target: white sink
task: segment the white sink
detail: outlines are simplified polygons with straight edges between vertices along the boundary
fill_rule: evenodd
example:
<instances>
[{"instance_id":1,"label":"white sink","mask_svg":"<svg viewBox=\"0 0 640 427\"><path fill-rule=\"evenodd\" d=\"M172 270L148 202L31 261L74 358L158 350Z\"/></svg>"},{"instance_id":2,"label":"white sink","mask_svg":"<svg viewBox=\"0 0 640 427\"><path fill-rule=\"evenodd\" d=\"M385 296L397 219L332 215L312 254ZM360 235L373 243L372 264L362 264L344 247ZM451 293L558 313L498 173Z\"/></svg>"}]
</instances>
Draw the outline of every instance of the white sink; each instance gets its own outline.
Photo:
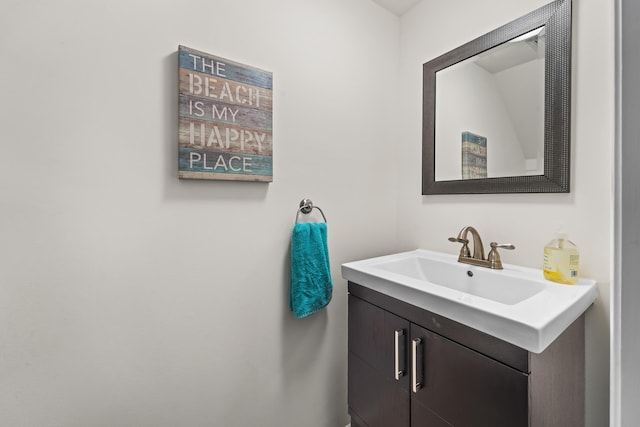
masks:
<instances>
[{"instance_id":1,"label":"white sink","mask_svg":"<svg viewBox=\"0 0 640 427\"><path fill-rule=\"evenodd\" d=\"M581 278L576 285L563 285L545 280L541 270L505 264L503 270L496 270L459 263L455 255L423 250L407 252L342 264L343 278L451 319L506 341L535 353L540 353L592 304L598 296L596 281Z\"/></svg>"}]
</instances>

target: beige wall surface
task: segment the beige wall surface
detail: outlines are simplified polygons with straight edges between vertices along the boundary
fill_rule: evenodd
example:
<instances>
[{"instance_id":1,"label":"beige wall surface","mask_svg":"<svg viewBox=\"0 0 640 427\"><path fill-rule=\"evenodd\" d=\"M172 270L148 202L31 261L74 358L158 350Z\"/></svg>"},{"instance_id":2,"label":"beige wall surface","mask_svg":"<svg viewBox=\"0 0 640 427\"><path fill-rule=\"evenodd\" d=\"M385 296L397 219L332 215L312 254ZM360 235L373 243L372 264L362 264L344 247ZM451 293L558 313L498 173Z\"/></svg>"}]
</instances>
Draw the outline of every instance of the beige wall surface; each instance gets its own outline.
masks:
<instances>
[{"instance_id":1,"label":"beige wall surface","mask_svg":"<svg viewBox=\"0 0 640 427\"><path fill-rule=\"evenodd\" d=\"M149 2L134 0L95 4L74 0L53 3L30 0L4 2L0 16L0 125L0 181L0 424L10 426L65 427L158 427L193 426L333 427L346 425L346 284L340 276L340 263L416 247L457 252L446 239L465 225L476 225L485 241L514 242L516 251L503 254L504 262L540 267L542 248L560 222L581 249L582 274L599 281L600 298L587 316L588 426L606 426L608 407L608 353L613 115L612 4L574 0L572 163L572 193L554 195L420 196L421 63L546 3L539 0L512 2L505 0L436 2L425 0L399 18L369 0L272 0ZM180 44L274 73L274 180L272 184L177 180L177 49ZM288 310L289 238L299 200L309 196L327 214L334 296L327 311L296 321Z\"/></svg>"},{"instance_id":2,"label":"beige wall surface","mask_svg":"<svg viewBox=\"0 0 640 427\"><path fill-rule=\"evenodd\" d=\"M346 425L346 285L340 277L340 263L396 249L395 225L393 147L389 142L389 111L395 108L398 56L399 19L371 1L219 0L85 2L80 0L50 1L5 1L0 8L0 140L4 149L0 161L0 400L0 425L32 427L294 426L333 427ZM177 53L179 44L274 73L274 183L268 183L181 181L177 179L178 75ZM329 221L329 247L335 292L327 311L296 321L288 310L289 242L298 202L307 196L323 209Z\"/></svg>"}]
</instances>

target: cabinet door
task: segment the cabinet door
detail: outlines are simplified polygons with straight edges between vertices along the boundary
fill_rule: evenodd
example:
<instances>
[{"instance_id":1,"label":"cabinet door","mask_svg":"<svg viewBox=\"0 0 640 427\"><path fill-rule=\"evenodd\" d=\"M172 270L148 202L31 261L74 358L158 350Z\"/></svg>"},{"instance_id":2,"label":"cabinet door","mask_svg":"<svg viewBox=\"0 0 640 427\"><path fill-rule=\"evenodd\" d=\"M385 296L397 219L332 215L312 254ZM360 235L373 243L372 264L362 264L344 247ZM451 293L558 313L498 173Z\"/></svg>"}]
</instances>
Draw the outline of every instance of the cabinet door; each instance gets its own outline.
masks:
<instances>
[{"instance_id":1,"label":"cabinet door","mask_svg":"<svg viewBox=\"0 0 640 427\"><path fill-rule=\"evenodd\" d=\"M356 422L371 427L409 427L410 413L408 358L407 346L409 331L409 322L386 311L353 296L349 296L349 318L348 339L349 343L348 368L348 392L349 410Z\"/></svg>"},{"instance_id":2,"label":"cabinet door","mask_svg":"<svg viewBox=\"0 0 640 427\"><path fill-rule=\"evenodd\" d=\"M416 381L419 385L415 391L412 381L411 406L411 426L500 427L528 427L528 375L514 369L481 354L420 327L411 324L411 362L416 368Z\"/></svg>"}]
</instances>

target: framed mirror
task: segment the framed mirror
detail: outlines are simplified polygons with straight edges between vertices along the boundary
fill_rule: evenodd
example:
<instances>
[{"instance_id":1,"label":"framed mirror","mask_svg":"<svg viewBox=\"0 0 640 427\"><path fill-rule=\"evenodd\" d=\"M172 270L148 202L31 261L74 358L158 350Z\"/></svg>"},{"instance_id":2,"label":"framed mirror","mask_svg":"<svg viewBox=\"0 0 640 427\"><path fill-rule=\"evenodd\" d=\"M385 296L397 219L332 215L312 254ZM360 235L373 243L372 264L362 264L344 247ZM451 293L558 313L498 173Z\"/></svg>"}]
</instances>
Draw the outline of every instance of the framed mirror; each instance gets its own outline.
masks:
<instances>
[{"instance_id":1,"label":"framed mirror","mask_svg":"<svg viewBox=\"0 0 640 427\"><path fill-rule=\"evenodd\" d=\"M570 190L571 19L571 0L557 0L432 60L423 65L423 131L422 194L527 193L566 193Z\"/></svg>"}]
</instances>

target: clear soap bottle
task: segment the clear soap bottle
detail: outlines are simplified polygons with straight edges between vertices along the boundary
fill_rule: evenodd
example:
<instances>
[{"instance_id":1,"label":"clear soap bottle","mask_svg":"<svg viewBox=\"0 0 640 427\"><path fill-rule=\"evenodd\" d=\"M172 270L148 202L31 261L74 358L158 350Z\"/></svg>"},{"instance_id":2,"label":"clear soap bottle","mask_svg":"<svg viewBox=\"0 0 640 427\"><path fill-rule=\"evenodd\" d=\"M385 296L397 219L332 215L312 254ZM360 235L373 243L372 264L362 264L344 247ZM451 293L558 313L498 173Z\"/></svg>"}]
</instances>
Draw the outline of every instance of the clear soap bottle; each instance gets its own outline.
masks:
<instances>
[{"instance_id":1,"label":"clear soap bottle","mask_svg":"<svg viewBox=\"0 0 640 427\"><path fill-rule=\"evenodd\" d=\"M579 259L579 252L575 244L566 238L566 233L558 232L555 238L544 247L544 264L543 268L544 276L547 280L563 284L574 284L578 282Z\"/></svg>"}]
</instances>

